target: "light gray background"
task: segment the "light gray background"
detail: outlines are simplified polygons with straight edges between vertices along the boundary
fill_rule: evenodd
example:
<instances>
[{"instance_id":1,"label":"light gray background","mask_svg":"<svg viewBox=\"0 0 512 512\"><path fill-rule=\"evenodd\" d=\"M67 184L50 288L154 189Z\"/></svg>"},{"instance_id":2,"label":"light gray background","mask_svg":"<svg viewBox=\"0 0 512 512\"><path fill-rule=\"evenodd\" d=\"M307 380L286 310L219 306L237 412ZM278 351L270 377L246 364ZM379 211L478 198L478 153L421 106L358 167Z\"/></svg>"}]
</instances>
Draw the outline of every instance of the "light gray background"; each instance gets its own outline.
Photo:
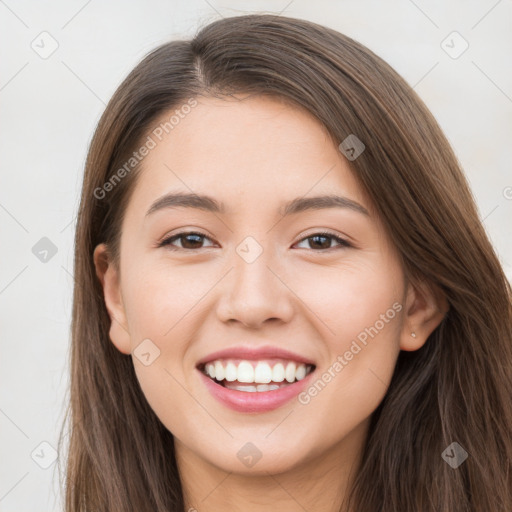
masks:
<instances>
[{"instance_id":1,"label":"light gray background","mask_svg":"<svg viewBox=\"0 0 512 512\"><path fill-rule=\"evenodd\" d=\"M91 136L108 99L125 76L146 53L165 40L191 37L198 27L216 19L252 12L272 12L307 19L332 27L362 42L392 65L417 91L442 126L469 178L483 222L508 275L512 276L511 214L512 210L511 142L512 126L512 81L510 52L512 40L512 0L434 1L421 0L365 1L286 0L266 1L191 0L185 1L111 1L87 0L45 2L0 0L0 98L2 129L0 140L1 168L0 207L1 264L0 269L1 382L0 407L0 512L49 511L62 509L56 462L44 469L39 465L52 463L52 450L45 442L55 447L64 412L73 280L73 236L85 155ZM59 251L44 263L31 250L42 236L49 238ZM456 59L465 42L452 32L457 31L470 47ZM51 56L43 55L50 50L53 38L59 46Z\"/></svg>"}]
</instances>

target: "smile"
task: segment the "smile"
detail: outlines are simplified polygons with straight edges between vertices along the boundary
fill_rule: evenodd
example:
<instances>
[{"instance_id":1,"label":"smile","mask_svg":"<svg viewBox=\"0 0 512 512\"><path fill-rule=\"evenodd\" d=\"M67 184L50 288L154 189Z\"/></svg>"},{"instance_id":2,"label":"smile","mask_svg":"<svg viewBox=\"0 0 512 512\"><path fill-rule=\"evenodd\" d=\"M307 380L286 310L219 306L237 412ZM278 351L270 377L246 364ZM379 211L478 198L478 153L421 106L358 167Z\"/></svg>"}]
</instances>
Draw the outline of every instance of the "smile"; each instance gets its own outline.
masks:
<instances>
[{"instance_id":1,"label":"smile","mask_svg":"<svg viewBox=\"0 0 512 512\"><path fill-rule=\"evenodd\" d=\"M240 360L225 360L219 359L203 365L202 370L205 375L226 388L243 392L264 392L277 390L304 379L314 369L313 365L287 360L262 360L258 361Z\"/></svg>"},{"instance_id":2,"label":"smile","mask_svg":"<svg viewBox=\"0 0 512 512\"><path fill-rule=\"evenodd\" d=\"M235 360L219 359L200 365L197 369L201 380L213 398L214 398L224 406L239 413L262 413L271 411L283 406L298 396L309 384L314 375L315 365L286 360Z\"/></svg>"}]
</instances>

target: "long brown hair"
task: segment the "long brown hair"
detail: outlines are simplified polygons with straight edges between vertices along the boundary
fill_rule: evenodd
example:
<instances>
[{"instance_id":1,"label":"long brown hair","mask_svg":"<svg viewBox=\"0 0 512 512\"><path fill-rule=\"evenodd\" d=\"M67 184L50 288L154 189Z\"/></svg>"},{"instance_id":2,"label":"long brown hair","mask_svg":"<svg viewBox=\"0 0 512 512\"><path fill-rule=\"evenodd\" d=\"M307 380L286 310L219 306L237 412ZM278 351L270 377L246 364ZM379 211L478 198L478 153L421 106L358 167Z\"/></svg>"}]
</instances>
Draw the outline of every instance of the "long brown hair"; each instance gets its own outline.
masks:
<instances>
[{"instance_id":1,"label":"long brown hair","mask_svg":"<svg viewBox=\"0 0 512 512\"><path fill-rule=\"evenodd\" d=\"M436 285L444 294L450 310L420 350L400 353L388 392L373 415L360 467L347 503L353 511L511 512L512 508L512 327L511 288L482 225L469 187L454 153L431 113L410 86L384 61L360 43L333 30L307 21L272 15L247 15L216 21L201 29L191 41L172 41L155 49L132 71L116 91L99 122L88 152L76 230L72 329L70 401L66 417L69 422L69 450L66 469L65 511L156 512L183 511L184 504L171 433L164 427L149 406L139 386L130 356L120 353L109 339L110 321L92 258L95 245L105 242L118 262L120 223L138 175L140 164L114 183L103 197L98 193L148 136L159 116L200 95L253 94L278 97L310 112L324 125L337 145L352 133L366 145L365 151L348 165L368 194L402 259L407 276ZM469 454L467 459L455 469L441 455L455 441Z\"/></svg>"}]
</instances>

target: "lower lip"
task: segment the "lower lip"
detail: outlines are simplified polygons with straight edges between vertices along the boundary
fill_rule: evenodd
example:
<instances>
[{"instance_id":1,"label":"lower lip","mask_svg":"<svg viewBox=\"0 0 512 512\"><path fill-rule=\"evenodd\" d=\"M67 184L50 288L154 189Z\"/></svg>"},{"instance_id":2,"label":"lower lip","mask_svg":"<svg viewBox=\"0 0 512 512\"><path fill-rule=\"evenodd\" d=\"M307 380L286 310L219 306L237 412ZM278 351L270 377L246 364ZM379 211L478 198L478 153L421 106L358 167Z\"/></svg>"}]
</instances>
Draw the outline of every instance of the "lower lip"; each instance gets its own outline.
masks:
<instances>
[{"instance_id":1,"label":"lower lip","mask_svg":"<svg viewBox=\"0 0 512 512\"><path fill-rule=\"evenodd\" d=\"M276 390L256 392L247 392L229 389L215 382L210 378L205 375L202 371L198 370L206 386L212 395L224 405L233 410L240 412L265 412L277 409L297 396L308 384L312 377L313 372L309 373L304 379Z\"/></svg>"}]
</instances>

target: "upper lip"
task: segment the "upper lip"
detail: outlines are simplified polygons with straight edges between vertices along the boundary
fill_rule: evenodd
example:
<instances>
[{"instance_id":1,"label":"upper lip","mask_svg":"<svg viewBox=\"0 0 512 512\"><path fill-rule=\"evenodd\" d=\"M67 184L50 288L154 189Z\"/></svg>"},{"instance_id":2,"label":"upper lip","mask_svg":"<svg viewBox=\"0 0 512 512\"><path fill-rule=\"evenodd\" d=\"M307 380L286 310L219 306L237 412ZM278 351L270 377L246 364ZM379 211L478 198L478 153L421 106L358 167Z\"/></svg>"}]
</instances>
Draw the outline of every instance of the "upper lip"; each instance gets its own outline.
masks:
<instances>
[{"instance_id":1,"label":"upper lip","mask_svg":"<svg viewBox=\"0 0 512 512\"><path fill-rule=\"evenodd\" d=\"M290 351L278 347L268 346L256 347L238 346L224 349L210 354L198 361L197 366L219 359L233 359L256 360L260 360L270 358L280 358L315 366L315 362L310 359Z\"/></svg>"}]
</instances>

